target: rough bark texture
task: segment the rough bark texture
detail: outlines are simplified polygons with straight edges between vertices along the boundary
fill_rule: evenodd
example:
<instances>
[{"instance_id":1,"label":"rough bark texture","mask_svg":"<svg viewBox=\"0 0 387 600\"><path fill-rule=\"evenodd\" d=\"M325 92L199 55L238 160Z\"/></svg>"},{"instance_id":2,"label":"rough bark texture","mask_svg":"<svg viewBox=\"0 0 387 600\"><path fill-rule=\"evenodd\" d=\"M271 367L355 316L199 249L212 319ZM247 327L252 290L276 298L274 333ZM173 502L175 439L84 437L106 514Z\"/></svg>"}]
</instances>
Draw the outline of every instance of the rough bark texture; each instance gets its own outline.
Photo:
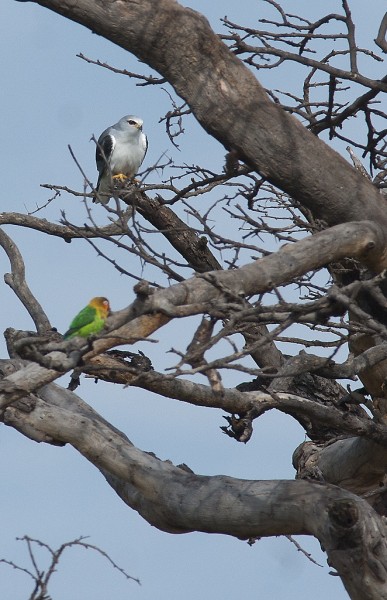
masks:
<instances>
[{"instance_id":1,"label":"rough bark texture","mask_svg":"<svg viewBox=\"0 0 387 600\"><path fill-rule=\"evenodd\" d=\"M42 389L31 413L11 406L5 410L4 422L39 441L54 441L58 443L69 443L100 469L120 497L132 508L136 510L150 523L167 532L184 533L195 530L211 533L222 533L248 539L261 536L285 534L311 534L318 538L326 550L330 564L336 568L352 598L358 600L387 598L387 545L383 521L372 509L367 502L335 486L304 481L267 481L263 482L240 480L224 476L202 477L136 449L125 436L110 425L74 394L51 384Z\"/></svg>"},{"instance_id":2,"label":"rough bark texture","mask_svg":"<svg viewBox=\"0 0 387 600\"><path fill-rule=\"evenodd\" d=\"M175 534L190 531L217 532L244 538L285 534L311 534L320 540L352 599L387 599L387 551L385 523L372 506L385 515L387 503L382 491L368 502L359 497L385 485L387 430L384 418L371 419L362 408L349 407L337 399L340 389L324 393L324 402L319 402L317 385L309 395L301 393L305 381L292 388L297 370L296 361L282 371L281 355L275 356L279 384L260 386L254 391L229 390L180 381L159 374L139 372L117 355L101 355L111 348L143 339L173 319L198 314L216 314L220 320L229 318L228 308L255 294L261 294L322 266L351 256L379 273L387 264L387 213L385 203L377 189L341 157L270 100L254 76L215 35L204 17L172 0L78 0L39 0L35 2L83 25L129 51L163 75L186 102L204 129L269 181L282 189L331 228L281 248L278 252L235 270L219 271L217 262L208 251L197 257L198 246L189 242L192 263L200 275L157 292L142 283L136 286L137 300L125 310L113 314L100 338L93 340L47 341L8 332L10 354L15 360L1 362L0 402L1 420L35 441L59 444L70 443L101 471L122 500L158 528ZM299 481L243 481L224 476L204 477L162 461L134 447L129 440L71 392L51 382L75 368L107 381L136 385L196 405L223 409L233 416L232 426L252 427L253 420L273 407L296 417L315 442L302 445L293 458L299 474ZM180 239L175 235L176 219L164 206L157 215L157 203L139 195L137 208L156 226L167 230L166 237L183 256L189 230ZM376 395L384 392L386 349L381 344L377 353L363 352L357 371L366 370ZM355 359L332 368L328 360L309 362L309 372L329 378L329 368L342 377L351 372ZM35 306L38 332L49 328L39 306ZM324 427L331 432L341 431L345 439L331 440ZM70 231L56 228L46 232L65 237ZM370 369L377 364L380 372L376 381ZM29 221L30 225L39 229L42 223Z\"/></svg>"}]
</instances>

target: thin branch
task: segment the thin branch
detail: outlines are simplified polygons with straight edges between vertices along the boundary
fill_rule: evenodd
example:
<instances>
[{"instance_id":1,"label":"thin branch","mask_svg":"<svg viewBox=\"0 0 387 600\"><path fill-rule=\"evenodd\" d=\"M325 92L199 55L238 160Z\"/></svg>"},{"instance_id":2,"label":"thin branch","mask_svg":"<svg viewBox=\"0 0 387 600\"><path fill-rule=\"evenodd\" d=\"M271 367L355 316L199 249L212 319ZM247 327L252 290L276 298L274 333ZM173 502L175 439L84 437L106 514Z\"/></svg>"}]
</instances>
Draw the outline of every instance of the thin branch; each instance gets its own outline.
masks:
<instances>
[{"instance_id":1,"label":"thin branch","mask_svg":"<svg viewBox=\"0 0 387 600\"><path fill-rule=\"evenodd\" d=\"M141 86L163 84L167 82L166 79L154 77L153 75L147 76L128 71L125 69L119 69L112 66L99 60L94 60L87 57L81 53L76 55L76 56L90 64L96 65L105 68L114 73L123 75L127 76L131 78L138 79L143 82L135 85Z\"/></svg>"},{"instance_id":2,"label":"thin branch","mask_svg":"<svg viewBox=\"0 0 387 600\"><path fill-rule=\"evenodd\" d=\"M16 540L25 542L27 546L29 557L34 569L34 573L27 569L5 559L0 559L0 563L7 564L15 569L23 572L29 575L34 581L34 588L29 600L49 600L48 587L53 575L57 572L58 566L64 552L66 550L76 547L84 548L86 550L91 550L97 553L108 561L113 568L117 570L128 580L132 580L140 585L140 580L129 575L122 567L118 566L106 552L97 546L85 542L85 537L80 537L71 541L63 543L59 548L54 549L40 540L25 535ZM47 567L43 569L39 569L37 558L35 555L35 546L39 546L47 551L50 557L50 561Z\"/></svg>"}]
</instances>

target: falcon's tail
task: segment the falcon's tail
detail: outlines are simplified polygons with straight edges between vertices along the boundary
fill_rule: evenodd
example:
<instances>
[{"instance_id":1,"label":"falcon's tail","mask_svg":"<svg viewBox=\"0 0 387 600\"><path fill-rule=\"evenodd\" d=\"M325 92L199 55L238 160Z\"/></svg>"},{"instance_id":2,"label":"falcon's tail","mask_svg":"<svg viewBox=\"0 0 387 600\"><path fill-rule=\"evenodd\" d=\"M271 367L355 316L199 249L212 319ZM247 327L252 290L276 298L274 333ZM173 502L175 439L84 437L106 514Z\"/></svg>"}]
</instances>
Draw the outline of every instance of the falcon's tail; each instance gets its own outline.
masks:
<instances>
[{"instance_id":1,"label":"falcon's tail","mask_svg":"<svg viewBox=\"0 0 387 600\"><path fill-rule=\"evenodd\" d=\"M111 185L109 185L108 177L104 177L104 173L100 173L97 184L95 190L96 193L93 199L93 202L98 203L98 202L104 205L108 203L111 196Z\"/></svg>"}]
</instances>

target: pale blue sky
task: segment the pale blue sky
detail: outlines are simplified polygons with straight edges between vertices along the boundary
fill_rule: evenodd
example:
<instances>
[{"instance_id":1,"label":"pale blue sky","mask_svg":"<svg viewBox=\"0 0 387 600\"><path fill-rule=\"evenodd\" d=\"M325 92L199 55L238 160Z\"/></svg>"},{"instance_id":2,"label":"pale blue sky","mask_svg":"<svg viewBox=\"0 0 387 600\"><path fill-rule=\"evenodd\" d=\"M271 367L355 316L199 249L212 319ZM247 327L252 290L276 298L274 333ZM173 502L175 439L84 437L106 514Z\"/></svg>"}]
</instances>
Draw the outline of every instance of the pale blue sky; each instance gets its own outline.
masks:
<instances>
[{"instance_id":1,"label":"pale blue sky","mask_svg":"<svg viewBox=\"0 0 387 600\"><path fill-rule=\"evenodd\" d=\"M27 534L55 546L81 535L89 535L91 543L99 545L143 585L128 582L96 556L77 549L70 551L54 578L51 592L55 600L98 600L131 598L136 600L217 598L232 599L241 594L249 598L309 600L312 589L314 600L347 598L339 579L331 576L316 542L308 537L298 541L325 567L314 566L285 539L262 540L253 546L226 536L195 534L174 536L157 531L122 503L109 488L100 474L70 447L58 448L36 444L3 425L0 431L1 521L0 556L29 567L25 548L14 538ZM102 38L34 4L4 0L0 10L0 44L2 91L2 211L23 213L45 203L51 194L39 187L41 183L58 184L81 190L83 181L67 150L70 143L88 176L95 181L94 145L89 139L128 112L141 115L150 144L144 167L154 163L164 151L180 162L197 163L204 161L208 167L220 168L225 153L218 142L208 138L192 120L187 122L187 135L180 142L180 153L172 147L158 118L170 109L167 94L160 89L136 87L134 81L76 59L77 52L118 67L150 73L150 69ZM222 435L218 427L224 424L221 412L203 410L136 390L83 381L79 394L142 449L155 452L160 458L188 464L196 473L228 475L253 479L294 478L290 455L296 446L304 440L303 430L292 420L278 413L267 414L255 424L255 436L246 447ZM74 314L94 295L108 295L114 310L124 307L133 299L133 281L119 275L81 241L69 244L28 230L8 226L4 229L13 237L25 257L28 283L46 310L54 326L63 332ZM204 12L218 32L222 29L218 19L224 16L252 26L263 8L259 0L247 2L191 0L185 4ZM0 331L10 326L21 329L33 327L29 317L8 287L1 283ZM4 600L24 600L33 588L26 576L0 564L0 597ZM364 46L376 36L376 27L385 6L383 0L374 0L372 15L363 0L351 0L353 15L360 14L359 33ZM37 215L58 222L64 209L68 218L83 223L87 216L80 200L64 195ZM167 352L174 344L176 329L169 327L157 334L158 345L143 344L158 371L174 361ZM319 3L287 2L293 12L301 12L306 5L317 14ZM264 72L265 86L280 87L273 72ZM329 0L321 11L339 12L342 2ZM9 271L8 259L0 252L0 274ZM98 222L107 220L103 208L95 207ZM239 383L240 377L227 375L227 385ZM1 341L2 357L7 355ZM286 88L286 72L282 84Z\"/></svg>"}]
</instances>

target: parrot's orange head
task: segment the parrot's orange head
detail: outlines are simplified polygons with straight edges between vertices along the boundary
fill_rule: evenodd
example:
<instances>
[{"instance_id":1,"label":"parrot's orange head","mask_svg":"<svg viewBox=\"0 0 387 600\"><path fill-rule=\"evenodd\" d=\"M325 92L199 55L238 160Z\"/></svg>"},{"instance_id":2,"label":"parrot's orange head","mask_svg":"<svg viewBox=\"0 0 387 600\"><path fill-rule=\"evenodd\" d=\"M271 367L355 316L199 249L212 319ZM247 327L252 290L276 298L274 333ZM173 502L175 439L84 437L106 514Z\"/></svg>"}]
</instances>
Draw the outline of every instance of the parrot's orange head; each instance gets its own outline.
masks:
<instances>
[{"instance_id":1,"label":"parrot's orange head","mask_svg":"<svg viewBox=\"0 0 387 600\"><path fill-rule=\"evenodd\" d=\"M108 299L105 297L95 297L89 302L89 306L90 306L96 309L100 315L106 318L108 315L110 311L110 305Z\"/></svg>"}]
</instances>

